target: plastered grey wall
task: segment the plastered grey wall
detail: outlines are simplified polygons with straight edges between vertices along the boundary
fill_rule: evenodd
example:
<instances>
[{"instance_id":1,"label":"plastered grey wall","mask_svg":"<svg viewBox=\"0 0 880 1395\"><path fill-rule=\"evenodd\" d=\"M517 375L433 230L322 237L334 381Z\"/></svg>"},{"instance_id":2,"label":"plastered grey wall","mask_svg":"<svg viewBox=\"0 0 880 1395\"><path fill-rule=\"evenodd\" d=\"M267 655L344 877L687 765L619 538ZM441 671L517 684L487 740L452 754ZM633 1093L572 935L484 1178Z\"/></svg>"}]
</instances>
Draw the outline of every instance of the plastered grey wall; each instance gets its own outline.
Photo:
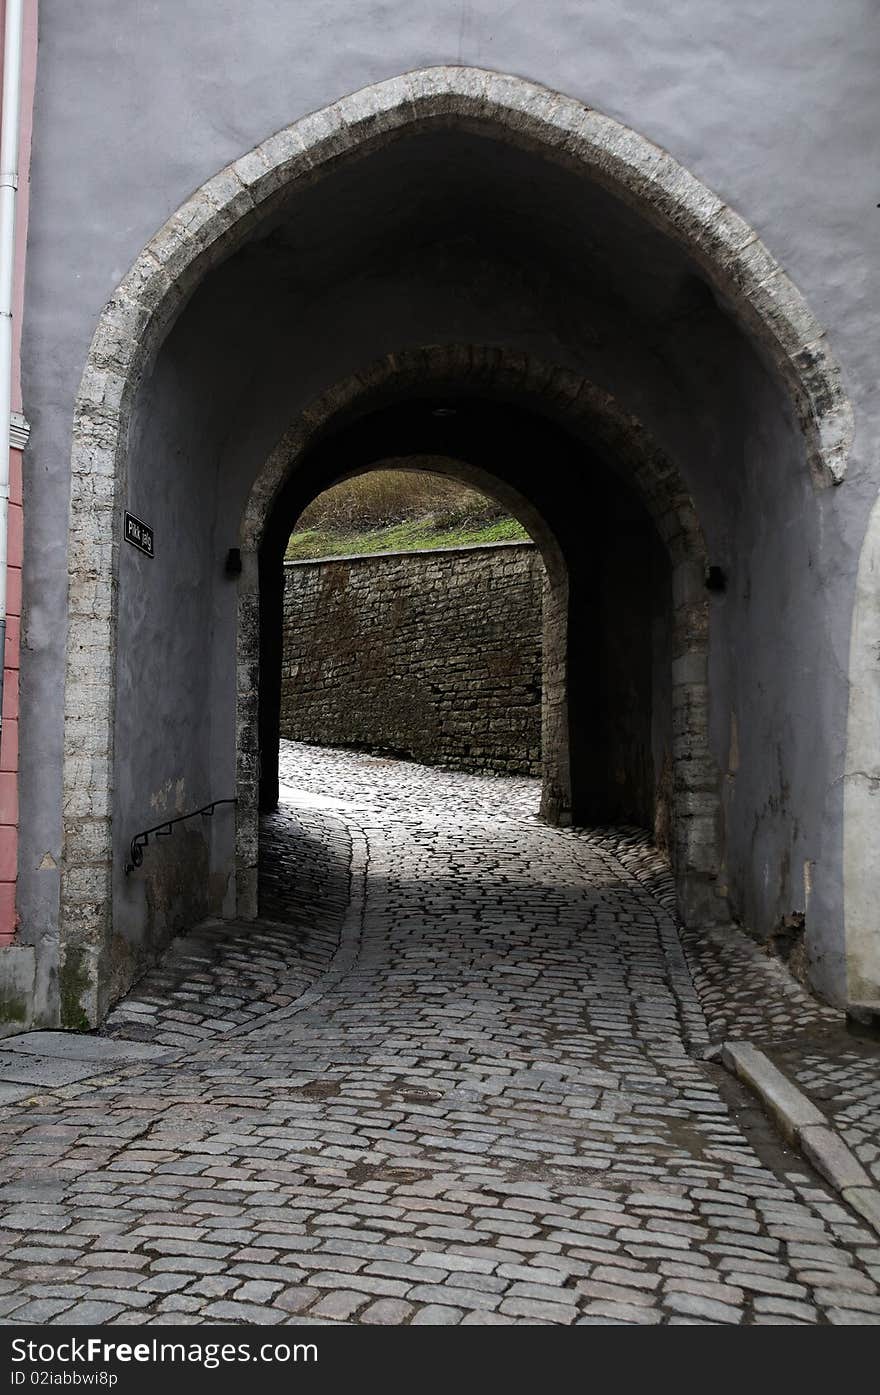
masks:
<instances>
[{"instance_id":1,"label":"plastered grey wall","mask_svg":"<svg viewBox=\"0 0 880 1395\"><path fill-rule=\"evenodd\" d=\"M233 777L235 591L222 572L255 471L294 414L328 384L380 354L417 342L488 340L526 348L590 373L642 417L683 469L728 591L712 599L712 740L726 801L727 878L735 910L764 932L781 913L805 908L814 925L816 981L839 996L842 977L842 815L850 619L859 551L877 484L876 340L868 306L876 268L876 195L863 157L877 132L876 35L868 3L689 3L497 4L225 3L42 0L23 358L25 408L33 427L26 463L19 913L23 941L42 943L38 995L47 1021L54 1017L53 942L57 932L68 483L72 406L100 309L144 243L191 190L273 130L373 80L439 62L463 62L519 73L598 107L665 146L755 226L827 327L856 410L857 434L844 486L815 493L784 393L677 257L584 189L564 189L561 177L505 156L494 163L471 151L444 168L462 224L448 218L433 245L411 211L433 209L419 158L389 157L384 192L373 161L300 207L279 244L236 260L179 324L139 406L128 484L131 507L158 528L153 571L127 556L119 577L121 707L116 753L120 842L165 788L224 793ZM119 883L120 933L136 940L142 910ZM217 869L228 865L220 828L205 855ZM473 196L491 167L499 173L474 218ZM194 712L201 715L193 741L182 739Z\"/></svg>"},{"instance_id":2,"label":"plastered grey wall","mask_svg":"<svg viewBox=\"0 0 880 1395\"><path fill-rule=\"evenodd\" d=\"M214 656L214 586L230 586L215 555L212 498L216 484L210 456L211 422L209 406L188 392L186 376L173 353L160 361L132 425L132 456L147 467L130 473L127 509L156 528L152 558L128 544L120 553L119 588L125 599L126 631L117 653L116 804L114 855L116 911L107 969L112 999L148 965L174 932L234 903L227 902L231 870L222 870L233 827L228 808L210 820L197 819L176 830L173 843L153 840L135 877L125 875L130 841L136 833L234 794L234 781L220 788L212 757L213 707L206 702L205 681Z\"/></svg>"},{"instance_id":3,"label":"plastered grey wall","mask_svg":"<svg viewBox=\"0 0 880 1395\"><path fill-rule=\"evenodd\" d=\"M532 543L288 563L285 567L281 705L281 736L328 746L351 746L458 769L534 776L541 774L542 561Z\"/></svg>"}]
</instances>

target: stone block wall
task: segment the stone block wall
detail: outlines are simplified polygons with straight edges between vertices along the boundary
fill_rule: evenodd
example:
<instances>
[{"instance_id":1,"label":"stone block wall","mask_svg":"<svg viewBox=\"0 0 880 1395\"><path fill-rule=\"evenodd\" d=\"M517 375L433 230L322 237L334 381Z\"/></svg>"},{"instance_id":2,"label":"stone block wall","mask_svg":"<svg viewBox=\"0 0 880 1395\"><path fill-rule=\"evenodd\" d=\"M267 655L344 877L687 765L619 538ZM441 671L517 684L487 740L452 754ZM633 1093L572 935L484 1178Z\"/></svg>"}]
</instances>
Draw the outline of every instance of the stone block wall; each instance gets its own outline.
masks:
<instances>
[{"instance_id":1,"label":"stone block wall","mask_svg":"<svg viewBox=\"0 0 880 1395\"><path fill-rule=\"evenodd\" d=\"M281 736L326 745L351 746L466 770L539 775L541 766L541 699L543 562L533 543L518 543L285 564L284 641L282 665Z\"/></svg>"}]
</instances>

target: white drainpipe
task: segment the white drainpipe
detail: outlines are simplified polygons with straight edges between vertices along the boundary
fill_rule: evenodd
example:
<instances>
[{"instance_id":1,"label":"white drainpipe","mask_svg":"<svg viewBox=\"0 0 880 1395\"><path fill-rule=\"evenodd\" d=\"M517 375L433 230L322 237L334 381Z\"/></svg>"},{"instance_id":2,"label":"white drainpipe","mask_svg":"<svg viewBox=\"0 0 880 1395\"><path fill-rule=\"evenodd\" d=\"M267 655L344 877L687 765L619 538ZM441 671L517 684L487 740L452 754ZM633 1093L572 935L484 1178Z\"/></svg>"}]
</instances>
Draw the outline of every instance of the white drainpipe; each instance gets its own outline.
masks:
<instances>
[{"instance_id":1,"label":"white drainpipe","mask_svg":"<svg viewBox=\"0 0 880 1395\"><path fill-rule=\"evenodd\" d=\"M6 628L8 516L13 332L12 322L14 283L16 200L18 184L22 37L24 0L6 0L2 87L2 114L0 118L0 725L2 725L3 669Z\"/></svg>"}]
</instances>

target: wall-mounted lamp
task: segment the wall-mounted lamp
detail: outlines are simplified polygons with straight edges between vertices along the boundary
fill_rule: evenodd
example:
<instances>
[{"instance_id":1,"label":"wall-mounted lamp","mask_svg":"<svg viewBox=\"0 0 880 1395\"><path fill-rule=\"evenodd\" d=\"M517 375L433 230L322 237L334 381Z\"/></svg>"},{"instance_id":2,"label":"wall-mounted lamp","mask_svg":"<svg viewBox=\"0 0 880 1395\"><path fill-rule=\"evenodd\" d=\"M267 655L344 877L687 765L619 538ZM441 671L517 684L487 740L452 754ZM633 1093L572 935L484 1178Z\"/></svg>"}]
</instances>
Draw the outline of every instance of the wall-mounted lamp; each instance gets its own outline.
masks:
<instances>
[{"instance_id":1,"label":"wall-mounted lamp","mask_svg":"<svg viewBox=\"0 0 880 1395\"><path fill-rule=\"evenodd\" d=\"M230 548L227 553L225 565L225 574L228 576L236 576L241 574L242 570L242 563L241 552L239 548Z\"/></svg>"}]
</instances>

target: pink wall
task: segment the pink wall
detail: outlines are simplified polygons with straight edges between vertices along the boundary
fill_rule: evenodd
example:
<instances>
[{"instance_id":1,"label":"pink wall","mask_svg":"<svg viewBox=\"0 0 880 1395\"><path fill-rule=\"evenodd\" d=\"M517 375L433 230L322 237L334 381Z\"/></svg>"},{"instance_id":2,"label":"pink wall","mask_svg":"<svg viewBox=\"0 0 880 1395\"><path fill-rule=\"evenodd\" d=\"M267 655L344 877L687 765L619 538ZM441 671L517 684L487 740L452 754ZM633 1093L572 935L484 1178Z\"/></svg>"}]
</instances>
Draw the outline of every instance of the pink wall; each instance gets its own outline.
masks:
<instances>
[{"instance_id":1,"label":"pink wall","mask_svg":"<svg viewBox=\"0 0 880 1395\"><path fill-rule=\"evenodd\" d=\"M7 627L4 663L2 730L0 737L0 945L11 942L17 925L15 895L17 874L19 677L23 543L22 474L22 451L13 448L10 453L10 482L7 589ZM20 181L17 202L14 311L13 316L13 361L12 402L14 411L21 411L20 351L25 277L30 156L37 54L37 0L26 0L22 66L21 133L19 152ZM5 0L0 0L0 59L2 63L2 25L5 18Z\"/></svg>"}]
</instances>

